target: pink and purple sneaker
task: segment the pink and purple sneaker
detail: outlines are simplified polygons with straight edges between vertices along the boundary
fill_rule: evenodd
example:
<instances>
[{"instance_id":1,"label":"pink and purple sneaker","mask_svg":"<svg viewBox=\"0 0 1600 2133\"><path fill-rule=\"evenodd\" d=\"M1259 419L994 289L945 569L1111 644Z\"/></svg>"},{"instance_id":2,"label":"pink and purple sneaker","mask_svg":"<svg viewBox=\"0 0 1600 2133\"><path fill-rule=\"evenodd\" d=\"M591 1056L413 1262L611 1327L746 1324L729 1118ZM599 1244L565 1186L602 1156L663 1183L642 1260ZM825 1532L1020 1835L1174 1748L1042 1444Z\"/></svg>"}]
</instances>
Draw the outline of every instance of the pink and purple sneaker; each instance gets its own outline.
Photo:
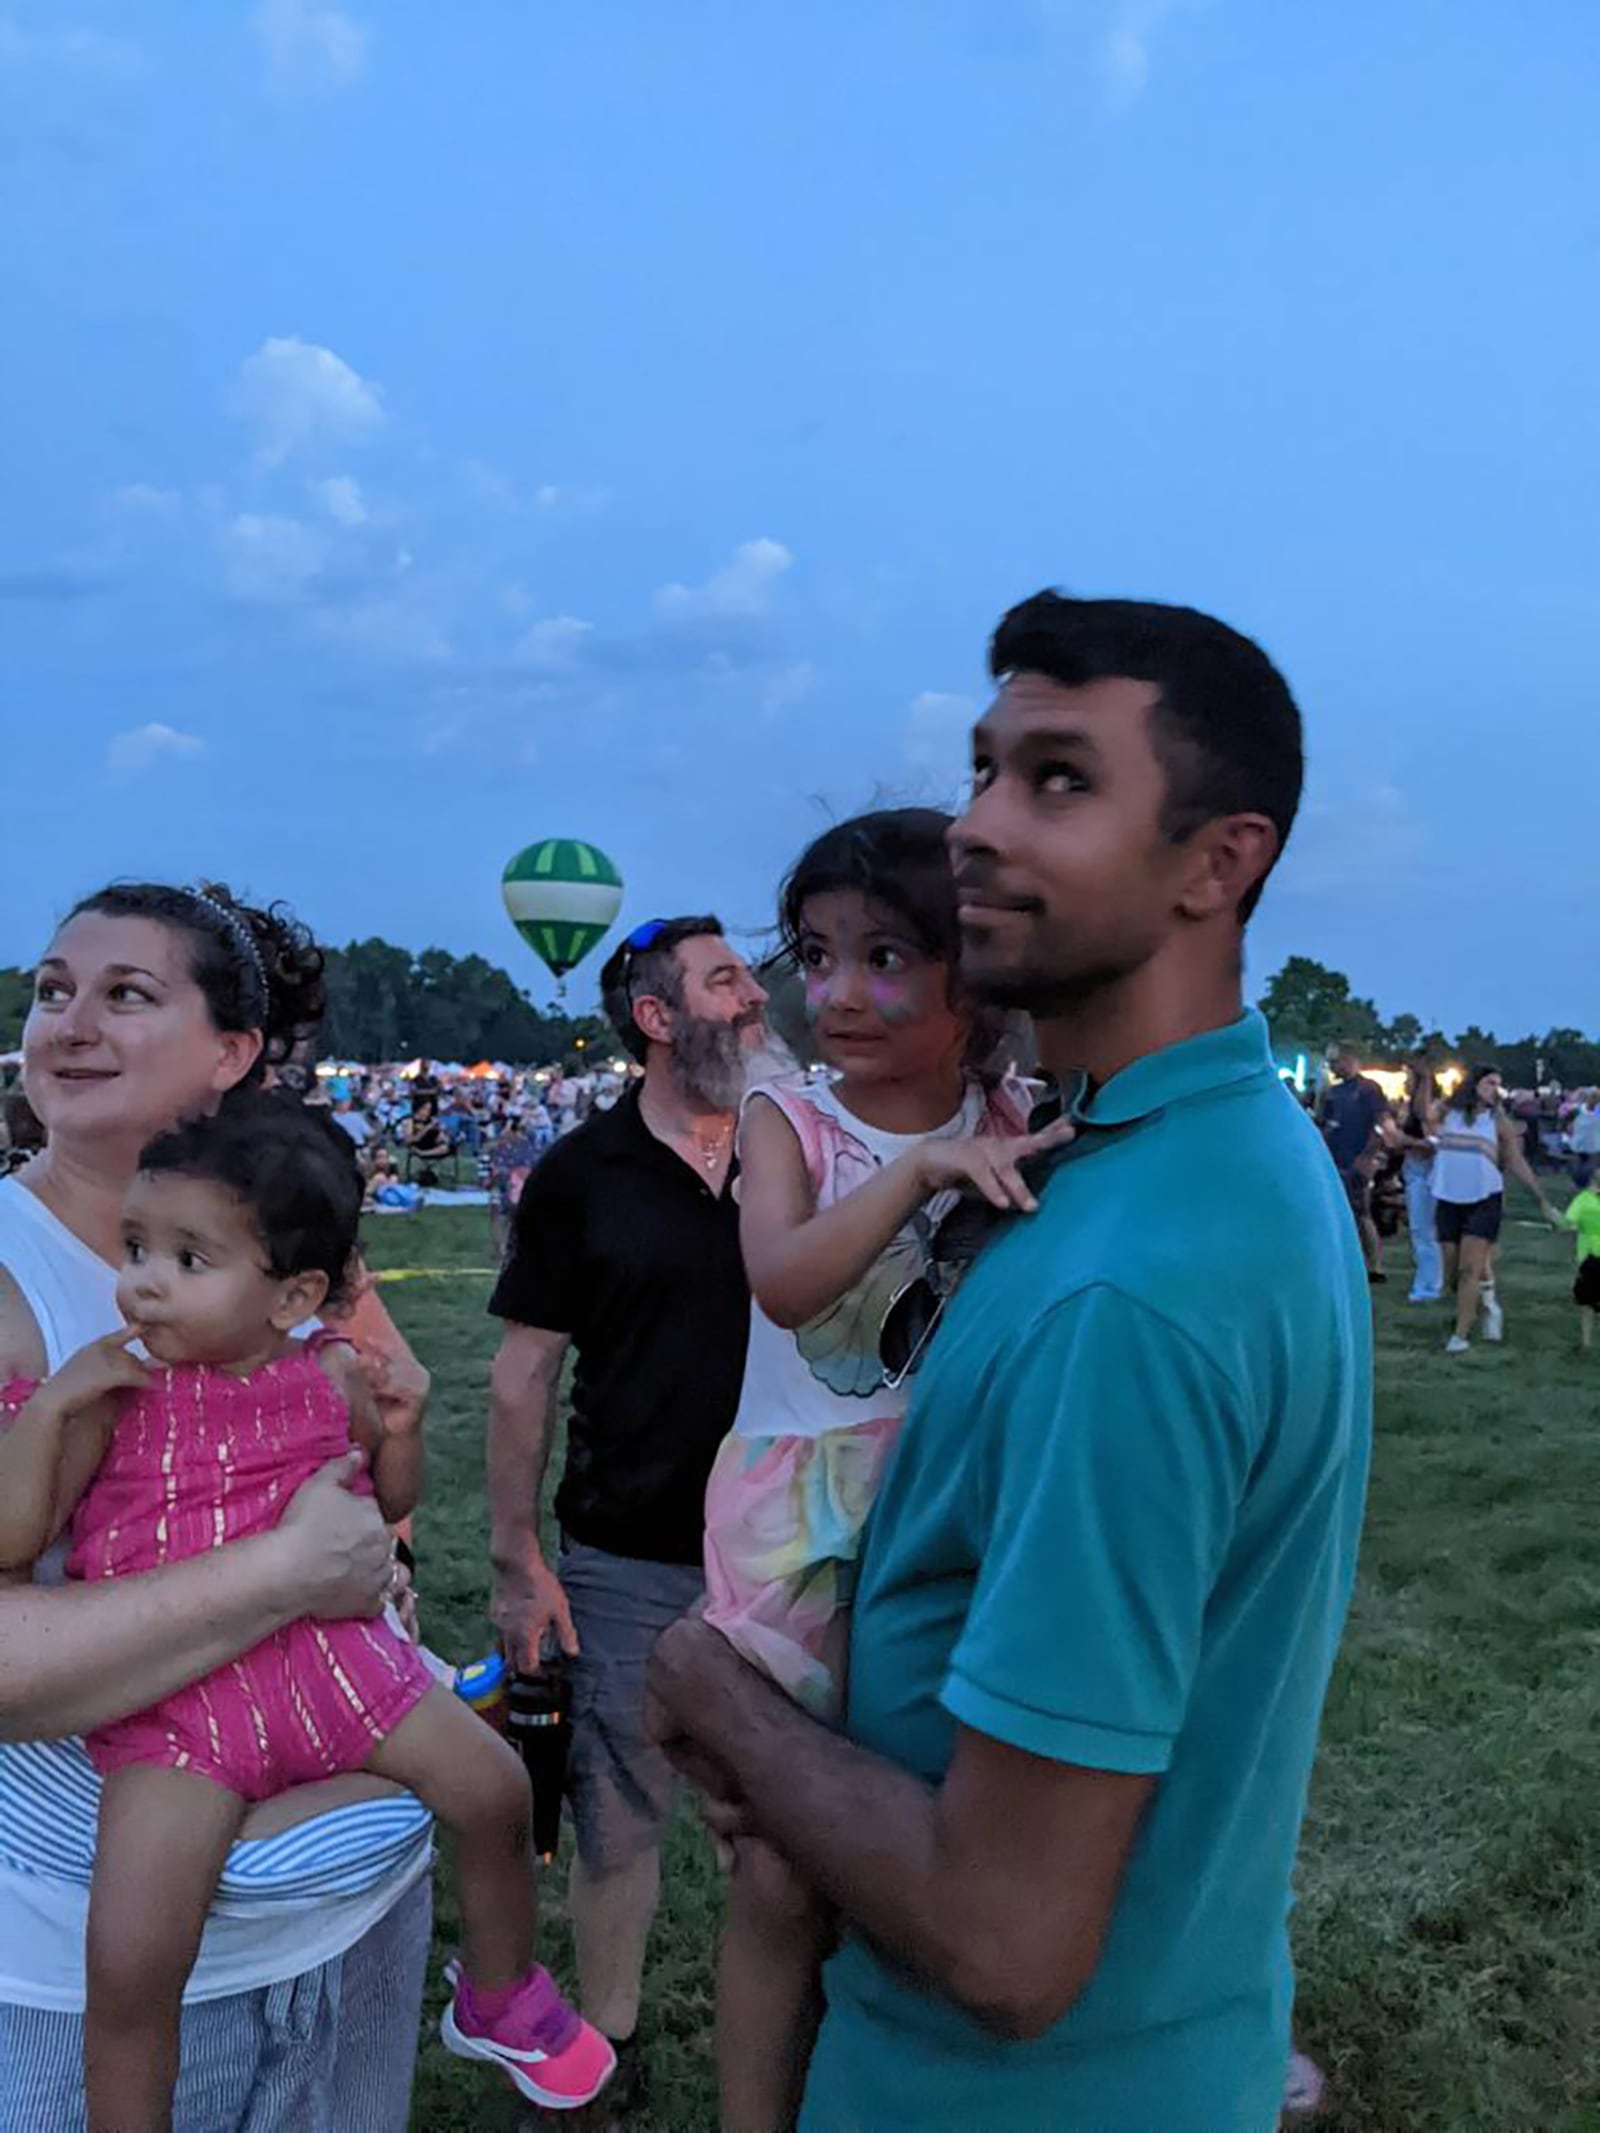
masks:
<instances>
[{"instance_id":1,"label":"pink and purple sneaker","mask_svg":"<svg viewBox=\"0 0 1600 2133\"><path fill-rule=\"evenodd\" d=\"M498 2066L525 2098L551 2111L577 2109L598 2097L616 2068L616 2055L609 2042L568 2003L546 1970L537 1966L519 1985L496 1992L475 1992L456 1963L448 1971L455 1992L441 2019L441 2039L452 2053Z\"/></svg>"}]
</instances>

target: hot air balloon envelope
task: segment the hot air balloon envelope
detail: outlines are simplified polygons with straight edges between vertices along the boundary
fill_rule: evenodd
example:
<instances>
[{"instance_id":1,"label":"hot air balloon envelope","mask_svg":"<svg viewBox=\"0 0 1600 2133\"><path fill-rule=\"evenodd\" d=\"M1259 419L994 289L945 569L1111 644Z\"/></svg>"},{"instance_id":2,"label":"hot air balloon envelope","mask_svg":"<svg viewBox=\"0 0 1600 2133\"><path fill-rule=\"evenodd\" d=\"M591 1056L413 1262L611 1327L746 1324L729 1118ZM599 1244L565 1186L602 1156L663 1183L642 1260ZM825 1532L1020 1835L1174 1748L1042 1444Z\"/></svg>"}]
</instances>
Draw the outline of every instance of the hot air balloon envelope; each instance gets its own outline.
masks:
<instances>
[{"instance_id":1,"label":"hot air balloon envelope","mask_svg":"<svg viewBox=\"0 0 1600 2133\"><path fill-rule=\"evenodd\" d=\"M549 839L526 847L507 864L501 884L506 909L522 938L560 980L595 948L614 921L623 897L623 880L610 859L593 845L574 839Z\"/></svg>"}]
</instances>

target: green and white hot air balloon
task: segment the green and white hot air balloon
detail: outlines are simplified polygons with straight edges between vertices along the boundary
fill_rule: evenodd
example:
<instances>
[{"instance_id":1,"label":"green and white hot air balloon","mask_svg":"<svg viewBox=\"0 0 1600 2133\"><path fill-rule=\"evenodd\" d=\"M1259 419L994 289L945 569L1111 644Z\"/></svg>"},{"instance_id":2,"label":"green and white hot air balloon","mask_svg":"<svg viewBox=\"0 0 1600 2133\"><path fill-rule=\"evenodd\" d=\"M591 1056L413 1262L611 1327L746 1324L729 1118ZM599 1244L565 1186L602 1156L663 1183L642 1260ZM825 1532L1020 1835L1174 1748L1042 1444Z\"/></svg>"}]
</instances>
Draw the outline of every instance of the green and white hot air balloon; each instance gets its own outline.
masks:
<instances>
[{"instance_id":1,"label":"green and white hot air balloon","mask_svg":"<svg viewBox=\"0 0 1600 2133\"><path fill-rule=\"evenodd\" d=\"M550 969L564 995L564 977L599 944L615 919L623 898L623 879L610 859L595 846L577 839L551 838L529 845L509 860L502 877L502 895L508 913L522 938Z\"/></svg>"}]
</instances>

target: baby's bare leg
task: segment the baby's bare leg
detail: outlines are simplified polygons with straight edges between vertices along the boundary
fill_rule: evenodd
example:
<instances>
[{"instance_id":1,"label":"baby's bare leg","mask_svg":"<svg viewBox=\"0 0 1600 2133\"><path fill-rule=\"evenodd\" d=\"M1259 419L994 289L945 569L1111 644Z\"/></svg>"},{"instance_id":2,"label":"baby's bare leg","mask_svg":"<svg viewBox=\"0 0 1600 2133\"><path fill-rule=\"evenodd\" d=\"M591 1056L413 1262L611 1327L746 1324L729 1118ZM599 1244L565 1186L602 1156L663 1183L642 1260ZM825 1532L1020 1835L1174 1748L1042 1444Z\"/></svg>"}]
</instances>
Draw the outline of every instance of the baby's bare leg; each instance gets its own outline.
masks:
<instances>
[{"instance_id":1,"label":"baby's bare leg","mask_svg":"<svg viewBox=\"0 0 1600 2133\"><path fill-rule=\"evenodd\" d=\"M436 1685L373 1753L367 1768L408 1787L451 1830L455 1838L456 1875L464 1929L466 1975L475 1989L492 1992L519 1982L536 1961L537 1913L531 1854L532 1797L526 1769L516 1751L453 1695Z\"/></svg>"},{"instance_id":2,"label":"baby's bare leg","mask_svg":"<svg viewBox=\"0 0 1600 2133\"><path fill-rule=\"evenodd\" d=\"M88 1919L85 2084L90 2133L168 2133L178 2067L181 2002L224 1860L245 1812L242 1798L192 1771L140 1765L114 1772L103 1786Z\"/></svg>"},{"instance_id":3,"label":"baby's bare leg","mask_svg":"<svg viewBox=\"0 0 1600 2133\"><path fill-rule=\"evenodd\" d=\"M796 2123L807 2068L821 2013L820 1965L830 1932L828 1913L781 1855L760 1841L742 1838L738 1843L719 1958L716 2010L716 2048L723 2133L782 2133Z\"/></svg>"}]
</instances>

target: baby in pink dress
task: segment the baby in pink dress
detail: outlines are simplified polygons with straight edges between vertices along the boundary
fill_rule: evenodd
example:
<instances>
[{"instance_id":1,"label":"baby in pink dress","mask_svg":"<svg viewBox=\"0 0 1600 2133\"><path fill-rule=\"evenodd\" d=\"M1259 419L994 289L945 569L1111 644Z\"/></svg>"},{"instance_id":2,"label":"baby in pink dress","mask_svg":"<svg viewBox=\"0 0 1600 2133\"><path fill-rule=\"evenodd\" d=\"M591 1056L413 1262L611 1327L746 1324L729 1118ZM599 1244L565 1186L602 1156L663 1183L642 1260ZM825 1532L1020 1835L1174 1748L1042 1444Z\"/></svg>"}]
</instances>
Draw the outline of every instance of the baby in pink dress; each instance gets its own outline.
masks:
<instances>
[{"instance_id":1,"label":"baby in pink dress","mask_svg":"<svg viewBox=\"0 0 1600 2133\"><path fill-rule=\"evenodd\" d=\"M355 1249L363 1187L344 1136L293 1099L252 1092L231 1096L215 1118L184 1125L148 1147L123 1210L122 1330L86 1347L41 1385L15 1382L0 1397L0 1572L31 1565L65 1526L70 1532L69 1575L88 1580L137 1574L273 1528L298 1487L357 1441L369 1457L371 1490L391 1522L411 1510L421 1477L416 1439L385 1435L352 1350L331 1336L298 1341L291 1332L334 1297ZM609 2044L568 2005L534 1957L537 1923L531 1863L531 1795L521 1759L464 1705L436 1684L416 1649L384 1622L298 1620L146 1710L90 1733L86 1746L104 1782L90 1903L87 1958L86 2087L91 2127L167 2125L176 2075L181 2001L220 1871L249 1804L309 1781L366 1770L410 1788L454 1831L466 1958L441 2030L452 2051L500 2066L522 2095L549 2108L574 2108L598 2094L616 2063Z\"/></svg>"}]
</instances>

